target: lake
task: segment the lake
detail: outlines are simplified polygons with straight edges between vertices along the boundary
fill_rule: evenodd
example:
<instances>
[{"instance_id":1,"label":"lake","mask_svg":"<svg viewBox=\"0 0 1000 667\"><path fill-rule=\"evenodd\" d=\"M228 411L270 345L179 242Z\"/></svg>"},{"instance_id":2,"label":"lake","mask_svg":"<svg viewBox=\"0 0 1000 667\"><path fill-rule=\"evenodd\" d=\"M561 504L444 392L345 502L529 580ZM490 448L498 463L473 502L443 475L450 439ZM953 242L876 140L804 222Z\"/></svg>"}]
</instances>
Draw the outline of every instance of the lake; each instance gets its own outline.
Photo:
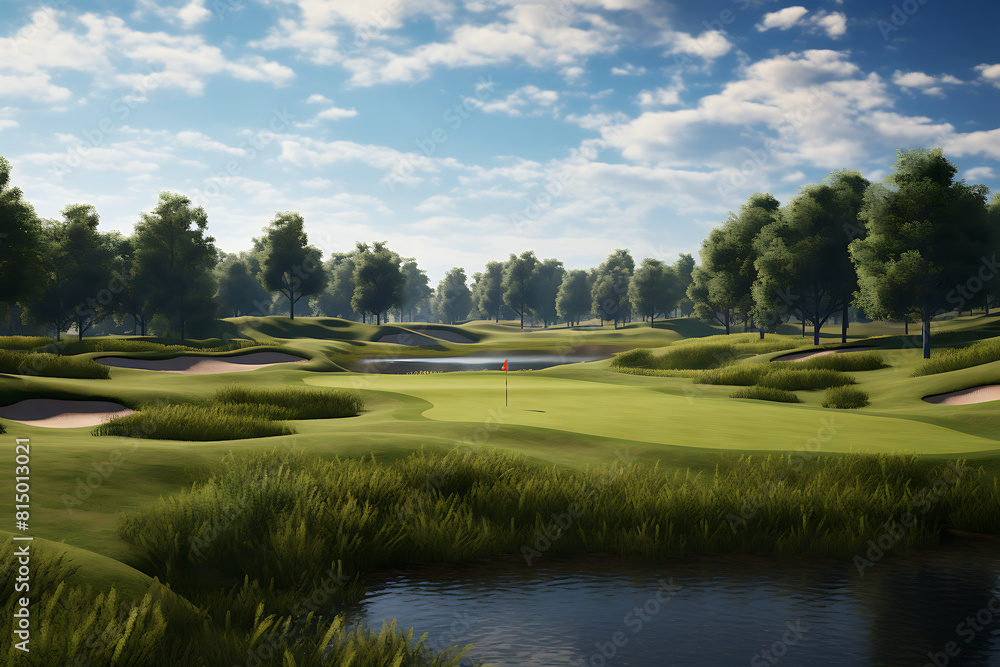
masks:
<instances>
[{"instance_id":1,"label":"lake","mask_svg":"<svg viewBox=\"0 0 1000 667\"><path fill-rule=\"evenodd\" d=\"M471 656L501 667L586 665L590 666L741 665L1000 665L1000 559L996 542L978 543L955 539L939 548L915 550L874 562L860 573L851 560L783 559L741 556L685 558L654 565L591 557L534 562L532 566L513 558L473 566L429 567L389 573L366 585L369 594L361 603L347 610L352 621L380 628L383 620L398 619L398 627L415 627L415 636L428 632L427 646L438 649L457 644L476 644Z\"/></svg>"},{"instance_id":2,"label":"lake","mask_svg":"<svg viewBox=\"0 0 1000 667\"><path fill-rule=\"evenodd\" d=\"M537 370L564 364L601 360L610 357L621 348L616 347L605 351L585 350L570 350L560 353L522 352L513 351L505 353L492 351L459 356L433 357L384 357L363 359L348 365L349 369L357 372L402 374L420 372L454 372L465 371L500 370L505 359L509 360L509 371Z\"/></svg>"}]
</instances>

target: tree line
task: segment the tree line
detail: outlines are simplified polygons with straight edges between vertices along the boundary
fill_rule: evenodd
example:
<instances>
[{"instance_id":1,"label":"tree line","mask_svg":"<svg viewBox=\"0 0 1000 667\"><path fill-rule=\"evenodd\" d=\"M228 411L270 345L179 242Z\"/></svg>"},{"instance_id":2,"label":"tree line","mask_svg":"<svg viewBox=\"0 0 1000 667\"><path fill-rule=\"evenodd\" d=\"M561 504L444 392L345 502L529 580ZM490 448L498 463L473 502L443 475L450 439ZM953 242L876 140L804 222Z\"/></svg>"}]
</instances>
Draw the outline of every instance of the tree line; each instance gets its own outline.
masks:
<instances>
[{"instance_id":1,"label":"tree line","mask_svg":"<svg viewBox=\"0 0 1000 667\"><path fill-rule=\"evenodd\" d=\"M321 315L381 324L384 320L458 322L470 319L510 320L547 326L564 321L569 327L594 318L619 326L632 321L691 315L721 325L728 334L735 324L764 333L794 319L811 328L817 345L821 326L839 318L845 342L850 308L876 319L921 323L928 357L930 319L949 311L991 307L996 292L994 248L1000 243L1000 198L987 205L988 188L955 180L957 169L939 149L899 151L895 168L884 184L872 184L855 171L836 171L821 183L805 186L783 206L770 194L756 193L703 241L699 265L686 253L671 264L647 257L637 266L629 250L617 248L597 268L567 271L559 259L540 259L530 250L490 263L469 278L462 267L452 268L434 289L414 258L402 257L383 242L357 243L353 251L327 256L309 243L300 213L279 211L248 250L228 254L215 247L205 211L180 194L163 192L153 212L140 214L131 235L99 231L99 215L91 204L69 204L57 220L41 219L10 180L11 165L0 157L0 316L12 330L15 320L60 334L73 328L81 339L86 332L130 326L136 334L176 332L181 338L217 317Z\"/></svg>"}]
</instances>

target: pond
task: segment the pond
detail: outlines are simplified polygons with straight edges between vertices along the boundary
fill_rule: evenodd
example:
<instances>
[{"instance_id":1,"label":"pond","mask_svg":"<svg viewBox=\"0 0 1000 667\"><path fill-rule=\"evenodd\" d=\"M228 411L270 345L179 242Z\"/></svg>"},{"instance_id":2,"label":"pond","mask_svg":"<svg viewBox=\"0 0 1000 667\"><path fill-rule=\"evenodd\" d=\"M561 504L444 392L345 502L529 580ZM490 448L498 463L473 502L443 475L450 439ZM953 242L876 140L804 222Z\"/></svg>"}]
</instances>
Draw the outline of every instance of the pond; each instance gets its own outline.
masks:
<instances>
[{"instance_id":1,"label":"pond","mask_svg":"<svg viewBox=\"0 0 1000 667\"><path fill-rule=\"evenodd\" d=\"M472 643L477 647L468 655L500 667L594 666L735 665L1000 665L1000 555L997 542L979 543L957 540L934 549L922 549L874 561L860 573L852 560L816 560L745 557L710 557L675 559L657 566L594 558L538 562L529 567L523 560L446 568L430 567L388 574L366 586L370 594L347 612L353 624L363 622L376 629L394 617L401 628L415 627L415 637L428 632L426 645L435 649Z\"/></svg>"},{"instance_id":2,"label":"pond","mask_svg":"<svg viewBox=\"0 0 1000 667\"><path fill-rule=\"evenodd\" d=\"M348 365L349 369L357 372L401 374L420 372L444 372L500 370L505 359L509 361L509 371L542 369L564 364L594 361L608 358L621 348L615 347L602 350L592 348L583 350L567 350L563 352L499 352L495 351L481 352L460 356L430 357L383 357L363 359Z\"/></svg>"}]
</instances>

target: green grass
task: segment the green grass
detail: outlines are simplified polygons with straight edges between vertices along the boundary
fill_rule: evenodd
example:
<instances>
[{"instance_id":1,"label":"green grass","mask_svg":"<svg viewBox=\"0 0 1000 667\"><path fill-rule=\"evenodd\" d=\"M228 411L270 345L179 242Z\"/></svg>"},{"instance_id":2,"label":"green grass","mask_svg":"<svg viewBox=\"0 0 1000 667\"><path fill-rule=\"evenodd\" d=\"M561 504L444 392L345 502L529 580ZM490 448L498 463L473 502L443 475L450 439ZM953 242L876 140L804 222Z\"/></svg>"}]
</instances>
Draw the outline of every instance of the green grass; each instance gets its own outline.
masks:
<instances>
[{"instance_id":1,"label":"green grass","mask_svg":"<svg viewBox=\"0 0 1000 667\"><path fill-rule=\"evenodd\" d=\"M826 396L823 402L823 406L827 407L843 409L853 409L862 408L868 406L870 402L868 393L860 389L853 387L843 386L841 387L832 387L827 390Z\"/></svg>"},{"instance_id":2,"label":"green grass","mask_svg":"<svg viewBox=\"0 0 1000 667\"><path fill-rule=\"evenodd\" d=\"M931 358L923 361L913 372L914 377L950 372L993 362L1000 360L1000 338L993 338L973 343L965 347L935 350Z\"/></svg>"},{"instance_id":3,"label":"green grass","mask_svg":"<svg viewBox=\"0 0 1000 667\"><path fill-rule=\"evenodd\" d=\"M55 344L54 339L48 337L36 336L0 336L0 349L5 350L30 350Z\"/></svg>"},{"instance_id":4,"label":"green grass","mask_svg":"<svg viewBox=\"0 0 1000 667\"><path fill-rule=\"evenodd\" d=\"M0 434L6 434L6 428L2 421L0 421Z\"/></svg>"},{"instance_id":5,"label":"green grass","mask_svg":"<svg viewBox=\"0 0 1000 667\"><path fill-rule=\"evenodd\" d=\"M883 355L877 352L863 352L856 352L825 355L795 362L773 362L777 364L794 364L796 368L821 370L831 370L843 372L859 372L879 370L888 367Z\"/></svg>"},{"instance_id":6,"label":"green grass","mask_svg":"<svg viewBox=\"0 0 1000 667\"><path fill-rule=\"evenodd\" d=\"M673 344L661 354L655 356L649 349L637 349L619 354L612 360L611 367L616 369L641 368L664 370L703 370L724 367L751 356L797 347L796 343L782 337L773 336L760 340L756 334L736 334L728 336L713 336L701 339L687 340Z\"/></svg>"},{"instance_id":7,"label":"green grass","mask_svg":"<svg viewBox=\"0 0 1000 667\"><path fill-rule=\"evenodd\" d=\"M788 403L802 403L801 399L793 392L774 388L754 385L746 387L730 394L730 398L745 399L753 399L770 401Z\"/></svg>"},{"instance_id":8,"label":"green grass","mask_svg":"<svg viewBox=\"0 0 1000 667\"><path fill-rule=\"evenodd\" d=\"M0 350L0 372L14 375L70 378L85 379L108 379L110 375L110 369L89 359L62 356L48 353L38 353Z\"/></svg>"},{"instance_id":9,"label":"green grass","mask_svg":"<svg viewBox=\"0 0 1000 667\"><path fill-rule=\"evenodd\" d=\"M703 372L695 376L694 383L699 384L745 386L756 385L775 370L766 364L740 364Z\"/></svg>"},{"instance_id":10,"label":"green grass","mask_svg":"<svg viewBox=\"0 0 1000 667\"><path fill-rule=\"evenodd\" d=\"M237 410L242 414L265 419L282 420L323 419L351 417L358 415L364 409L364 402L359 394L336 389L316 390L305 390L288 387L276 388L261 388L242 385L230 385L216 392L213 400L216 404Z\"/></svg>"},{"instance_id":11,"label":"green grass","mask_svg":"<svg viewBox=\"0 0 1000 667\"><path fill-rule=\"evenodd\" d=\"M203 441L232 440L290 435L296 431L290 424L241 412L224 405L180 405L144 406L139 412L116 418L93 429L92 434L96 436L114 436L183 441Z\"/></svg>"},{"instance_id":12,"label":"green grass","mask_svg":"<svg viewBox=\"0 0 1000 667\"><path fill-rule=\"evenodd\" d=\"M788 391L811 390L816 390L845 385L855 384L856 380L851 376L832 370L800 370L788 368L779 368L765 375L759 382L760 386Z\"/></svg>"}]
</instances>

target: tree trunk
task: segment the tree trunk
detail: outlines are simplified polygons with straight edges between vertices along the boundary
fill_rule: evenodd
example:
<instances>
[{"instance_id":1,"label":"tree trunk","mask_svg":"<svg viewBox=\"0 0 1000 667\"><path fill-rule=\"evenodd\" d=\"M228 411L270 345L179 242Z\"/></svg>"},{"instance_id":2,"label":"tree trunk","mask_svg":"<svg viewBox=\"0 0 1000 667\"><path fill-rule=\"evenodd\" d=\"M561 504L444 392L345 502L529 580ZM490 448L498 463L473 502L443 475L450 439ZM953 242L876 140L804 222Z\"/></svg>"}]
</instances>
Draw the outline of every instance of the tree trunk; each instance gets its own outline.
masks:
<instances>
[{"instance_id":1,"label":"tree trunk","mask_svg":"<svg viewBox=\"0 0 1000 667\"><path fill-rule=\"evenodd\" d=\"M804 338L806 334L805 330L806 328L806 324L804 316L805 315L801 315L801 328L802 332L801 336Z\"/></svg>"},{"instance_id":2,"label":"tree trunk","mask_svg":"<svg viewBox=\"0 0 1000 667\"><path fill-rule=\"evenodd\" d=\"M908 320L904 320L904 335L908 335Z\"/></svg>"},{"instance_id":3,"label":"tree trunk","mask_svg":"<svg viewBox=\"0 0 1000 667\"><path fill-rule=\"evenodd\" d=\"M77 320L78 332L78 341L82 341L83 336L83 332L82 317L78 316Z\"/></svg>"},{"instance_id":4,"label":"tree trunk","mask_svg":"<svg viewBox=\"0 0 1000 667\"><path fill-rule=\"evenodd\" d=\"M181 317L180 324L180 333L181 341L185 341L185 320Z\"/></svg>"},{"instance_id":5,"label":"tree trunk","mask_svg":"<svg viewBox=\"0 0 1000 667\"><path fill-rule=\"evenodd\" d=\"M930 359L930 314L925 312L922 324L923 352L923 359Z\"/></svg>"},{"instance_id":6,"label":"tree trunk","mask_svg":"<svg viewBox=\"0 0 1000 667\"><path fill-rule=\"evenodd\" d=\"M848 319L849 312L848 309L849 307L845 300L842 309L841 323L842 325L842 344L847 344Z\"/></svg>"},{"instance_id":7,"label":"tree trunk","mask_svg":"<svg viewBox=\"0 0 1000 667\"><path fill-rule=\"evenodd\" d=\"M814 346L819 346L820 330L820 326L818 318L814 321Z\"/></svg>"},{"instance_id":8,"label":"tree trunk","mask_svg":"<svg viewBox=\"0 0 1000 667\"><path fill-rule=\"evenodd\" d=\"M725 323L726 335L730 335L730 315L729 311L726 311L725 319Z\"/></svg>"},{"instance_id":9,"label":"tree trunk","mask_svg":"<svg viewBox=\"0 0 1000 667\"><path fill-rule=\"evenodd\" d=\"M759 336L760 340L764 340L765 336L765 333L763 327L761 326L759 330Z\"/></svg>"}]
</instances>

